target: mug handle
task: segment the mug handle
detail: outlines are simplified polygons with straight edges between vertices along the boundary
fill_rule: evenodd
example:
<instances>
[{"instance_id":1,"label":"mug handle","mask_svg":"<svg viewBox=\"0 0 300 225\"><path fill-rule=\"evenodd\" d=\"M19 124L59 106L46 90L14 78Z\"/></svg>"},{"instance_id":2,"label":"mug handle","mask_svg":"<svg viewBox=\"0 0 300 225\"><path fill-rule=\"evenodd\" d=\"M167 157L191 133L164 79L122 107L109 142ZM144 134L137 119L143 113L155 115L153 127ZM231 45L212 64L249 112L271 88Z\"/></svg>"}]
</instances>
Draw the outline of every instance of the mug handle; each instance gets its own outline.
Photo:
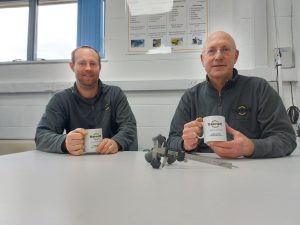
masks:
<instances>
[{"instance_id":1,"label":"mug handle","mask_svg":"<svg viewBox=\"0 0 300 225\"><path fill-rule=\"evenodd\" d=\"M203 132L202 136L198 136L197 135L198 139L204 139L204 134Z\"/></svg>"}]
</instances>

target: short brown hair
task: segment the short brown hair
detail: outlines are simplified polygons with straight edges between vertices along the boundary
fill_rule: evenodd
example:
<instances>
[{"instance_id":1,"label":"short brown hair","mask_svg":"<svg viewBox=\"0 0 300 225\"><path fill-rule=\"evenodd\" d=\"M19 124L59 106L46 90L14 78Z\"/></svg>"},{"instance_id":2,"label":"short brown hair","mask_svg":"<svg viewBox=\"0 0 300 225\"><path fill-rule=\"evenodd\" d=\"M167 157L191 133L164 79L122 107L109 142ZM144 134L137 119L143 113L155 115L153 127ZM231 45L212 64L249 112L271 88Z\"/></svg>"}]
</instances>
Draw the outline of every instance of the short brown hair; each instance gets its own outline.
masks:
<instances>
[{"instance_id":1,"label":"short brown hair","mask_svg":"<svg viewBox=\"0 0 300 225\"><path fill-rule=\"evenodd\" d=\"M98 51L92 47L87 45L83 45L81 46L80 46L73 50L71 54L71 60L74 65L75 61L75 54L77 50L83 48L87 48L92 50L97 54L98 58L99 66L101 63L101 59L100 55Z\"/></svg>"}]
</instances>

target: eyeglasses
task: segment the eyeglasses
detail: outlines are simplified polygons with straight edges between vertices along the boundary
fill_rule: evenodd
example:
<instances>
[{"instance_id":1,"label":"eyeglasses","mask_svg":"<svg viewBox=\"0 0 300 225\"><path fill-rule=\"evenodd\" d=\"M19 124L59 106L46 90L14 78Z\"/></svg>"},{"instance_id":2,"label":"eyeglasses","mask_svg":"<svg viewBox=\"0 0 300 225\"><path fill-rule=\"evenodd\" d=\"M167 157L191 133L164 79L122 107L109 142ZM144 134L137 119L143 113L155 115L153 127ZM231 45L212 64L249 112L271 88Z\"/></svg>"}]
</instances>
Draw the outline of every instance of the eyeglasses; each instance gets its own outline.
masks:
<instances>
[{"instance_id":1,"label":"eyeglasses","mask_svg":"<svg viewBox=\"0 0 300 225\"><path fill-rule=\"evenodd\" d=\"M228 55L235 49L227 48L216 49L214 48L209 48L211 49L207 49L203 51L203 53L211 57L215 56L218 52L222 55Z\"/></svg>"}]
</instances>

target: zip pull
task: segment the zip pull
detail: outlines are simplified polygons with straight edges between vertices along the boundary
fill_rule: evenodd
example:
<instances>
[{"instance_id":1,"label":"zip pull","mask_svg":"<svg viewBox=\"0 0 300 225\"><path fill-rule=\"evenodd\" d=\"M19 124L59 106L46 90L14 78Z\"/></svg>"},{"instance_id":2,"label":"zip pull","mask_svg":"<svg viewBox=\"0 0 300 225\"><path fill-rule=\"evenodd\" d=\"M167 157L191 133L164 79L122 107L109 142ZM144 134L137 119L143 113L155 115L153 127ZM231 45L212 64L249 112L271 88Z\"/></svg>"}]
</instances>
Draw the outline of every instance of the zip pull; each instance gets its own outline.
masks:
<instances>
[{"instance_id":1,"label":"zip pull","mask_svg":"<svg viewBox=\"0 0 300 225\"><path fill-rule=\"evenodd\" d=\"M219 97L218 106L221 106L222 100L221 92L219 92Z\"/></svg>"}]
</instances>

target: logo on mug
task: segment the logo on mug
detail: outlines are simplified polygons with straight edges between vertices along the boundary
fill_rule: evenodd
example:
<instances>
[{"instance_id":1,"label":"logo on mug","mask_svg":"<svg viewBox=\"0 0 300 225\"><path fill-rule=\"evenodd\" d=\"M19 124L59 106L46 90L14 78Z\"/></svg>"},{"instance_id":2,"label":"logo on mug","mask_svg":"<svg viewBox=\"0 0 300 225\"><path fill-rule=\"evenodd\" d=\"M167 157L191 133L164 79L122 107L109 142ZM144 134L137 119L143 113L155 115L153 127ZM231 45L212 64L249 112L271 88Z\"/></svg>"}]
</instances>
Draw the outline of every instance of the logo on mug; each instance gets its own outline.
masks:
<instances>
[{"instance_id":1,"label":"logo on mug","mask_svg":"<svg viewBox=\"0 0 300 225\"><path fill-rule=\"evenodd\" d=\"M101 137L100 133L96 133L98 132L92 134L91 133L90 138L95 140L99 140Z\"/></svg>"},{"instance_id":2,"label":"logo on mug","mask_svg":"<svg viewBox=\"0 0 300 225\"><path fill-rule=\"evenodd\" d=\"M212 126L214 128L219 128L217 127L222 126L222 123L216 120L211 121L213 122L208 123L208 126Z\"/></svg>"}]
</instances>

